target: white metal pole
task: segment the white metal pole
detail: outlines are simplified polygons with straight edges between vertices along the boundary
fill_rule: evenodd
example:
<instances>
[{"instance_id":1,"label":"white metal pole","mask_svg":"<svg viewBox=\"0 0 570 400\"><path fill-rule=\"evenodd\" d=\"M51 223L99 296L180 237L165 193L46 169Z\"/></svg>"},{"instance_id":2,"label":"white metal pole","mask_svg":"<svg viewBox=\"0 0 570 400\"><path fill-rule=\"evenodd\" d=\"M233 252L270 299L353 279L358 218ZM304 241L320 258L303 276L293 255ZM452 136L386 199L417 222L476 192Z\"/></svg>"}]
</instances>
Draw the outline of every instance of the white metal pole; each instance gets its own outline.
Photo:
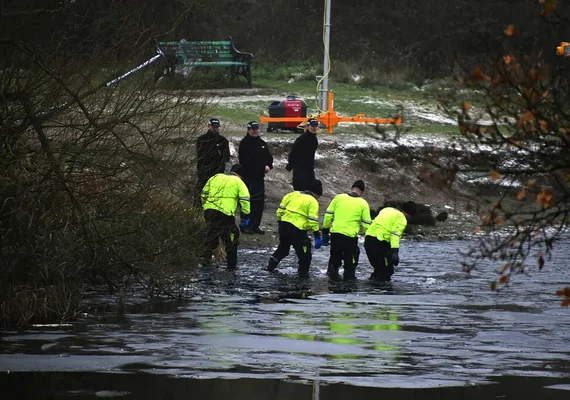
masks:
<instances>
[{"instance_id":1,"label":"white metal pole","mask_svg":"<svg viewBox=\"0 0 570 400\"><path fill-rule=\"evenodd\" d=\"M331 4L331 0L326 0L325 5L325 15L324 38L324 46L323 77L323 81L322 86L319 93L320 101L320 106L321 110L326 111L328 110L328 77L330 49L330 22Z\"/></svg>"}]
</instances>

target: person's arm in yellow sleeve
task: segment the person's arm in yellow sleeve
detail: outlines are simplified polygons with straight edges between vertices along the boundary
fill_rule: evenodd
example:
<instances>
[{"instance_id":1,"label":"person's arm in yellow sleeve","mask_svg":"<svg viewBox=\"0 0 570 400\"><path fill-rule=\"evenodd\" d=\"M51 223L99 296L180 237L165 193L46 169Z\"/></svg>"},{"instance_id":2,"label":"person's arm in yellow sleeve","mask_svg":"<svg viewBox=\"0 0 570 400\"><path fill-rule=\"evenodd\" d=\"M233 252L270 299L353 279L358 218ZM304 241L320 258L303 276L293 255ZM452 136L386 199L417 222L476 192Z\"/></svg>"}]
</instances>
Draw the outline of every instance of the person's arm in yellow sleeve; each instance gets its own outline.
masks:
<instances>
[{"instance_id":1,"label":"person's arm in yellow sleeve","mask_svg":"<svg viewBox=\"0 0 570 400\"><path fill-rule=\"evenodd\" d=\"M335 196L330 203L328 207L325 212L325 214L323 220L323 229L330 229L332 225L334 218L334 213L336 206L336 201L337 197Z\"/></svg>"},{"instance_id":2,"label":"person's arm in yellow sleeve","mask_svg":"<svg viewBox=\"0 0 570 400\"><path fill-rule=\"evenodd\" d=\"M364 234L366 234L366 233L372 222L370 214L370 209L368 204L365 200L364 203L362 207L361 216L361 223Z\"/></svg>"},{"instance_id":3,"label":"person's arm in yellow sleeve","mask_svg":"<svg viewBox=\"0 0 570 400\"><path fill-rule=\"evenodd\" d=\"M293 192L286 194L283 198L276 212L277 220L281 222L281 219L285 213L287 204L289 203L291 197L294 192Z\"/></svg>"},{"instance_id":4,"label":"person's arm in yellow sleeve","mask_svg":"<svg viewBox=\"0 0 570 400\"><path fill-rule=\"evenodd\" d=\"M239 178L238 185L238 192L239 202L241 207L241 211L246 215L250 215L250 194L248 189L244 182L240 179Z\"/></svg>"},{"instance_id":5,"label":"person's arm in yellow sleeve","mask_svg":"<svg viewBox=\"0 0 570 400\"><path fill-rule=\"evenodd\" d=\"M210 184L213 177L212 176L206 183L202 189L201 195L202 205L206 204L206 202L209 196L210 188Z\"/></svg>"},{"instance_id":6,"label":"person's arm in yellow sleeve","mask_svg":"<svg viewBox=\"0 0 570 400\"><path fill-rule=\"evenodd\" d=\"M407 225L407 220L404 214L400 213L395 219L390 230L391 235L390 236L390 244L391 248L399 249L399 244L404 231Z\"/></svg>"},{"instance_id":7,"label":"person's arm in yellow sleeve","mask_svg":"<svg viewBox=\"0 0 570 400\"><path fill-rule=\"evenodd\" d=\"M308 223L308 228L310 228L306 230L311 230L320 235L320 230L318 218L319 208L318 200L314 199L309 204L307 217Z\"/></svg>"}]
</instances>

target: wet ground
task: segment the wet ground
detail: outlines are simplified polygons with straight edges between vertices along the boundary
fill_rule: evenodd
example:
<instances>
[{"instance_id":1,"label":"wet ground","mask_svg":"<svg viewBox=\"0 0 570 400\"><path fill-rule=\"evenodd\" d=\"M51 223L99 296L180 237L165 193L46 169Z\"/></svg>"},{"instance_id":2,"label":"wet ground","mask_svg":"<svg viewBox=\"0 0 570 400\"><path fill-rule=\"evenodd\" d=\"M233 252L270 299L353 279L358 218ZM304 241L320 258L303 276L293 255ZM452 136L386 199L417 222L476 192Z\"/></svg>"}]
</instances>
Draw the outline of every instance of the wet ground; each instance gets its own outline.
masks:
<instances>
[{"instance_id":1,"label":"wet ground","mask_svg":"<svg viewBox=\"0 0 570 400\"><path fill-rule=\"evenodd\" d=\"M494 276L491 269L481 269L468 276L460 271L458 250L466 247L469 241L402 242L401 262L391 285L374 285L367 280L371 268L363 255L355 283L334 283L325 278L327 250L315 250L310 280L298 280L293 256L283 260L276 274L264 271L268 250L241 250L239 270L234 273L221 268L197 271L193 285L188 289L194 298L188 303L137 304L130 307L122 318L112 314L86 315L81 323L54 329L39 329L22 333L8 332L1 333L0 376L0 399L91 399L112 397L122 399L304 399L377 398L382 395L400 399L447 398L486 399L570 399L570 310L561 307L554 290L568 285L567 259L570 239L556 246L554 255L543 271L518 277L506 291L490 292L487 284Z\"/></svg>"}]
</instances>

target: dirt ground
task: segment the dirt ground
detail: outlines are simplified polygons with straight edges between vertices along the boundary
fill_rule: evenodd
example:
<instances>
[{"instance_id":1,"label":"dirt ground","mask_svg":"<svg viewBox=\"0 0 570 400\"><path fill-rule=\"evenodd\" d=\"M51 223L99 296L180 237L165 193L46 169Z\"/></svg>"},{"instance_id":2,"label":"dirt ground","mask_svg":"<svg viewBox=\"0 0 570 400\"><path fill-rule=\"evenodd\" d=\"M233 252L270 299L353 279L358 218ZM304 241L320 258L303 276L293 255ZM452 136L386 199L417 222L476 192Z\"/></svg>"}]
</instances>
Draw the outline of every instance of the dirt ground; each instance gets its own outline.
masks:
<instances>
[{"instance_id":1,"label":"dirt ground","mask_svg":"<svg viewBox=\"0 0 570 400\"><path fill-rule=\"evenodd\" d=\"M478 219L474 212L466 210L466 200L453 191L438 184L420 179L419 172L421 165L417 162L400 157L392 148L379 146L379 139L373 136L365 137L337 134L331 135L319 134L319 146L316 156L316 176L323 182L323 194L319 200L321 217L332 198L337 194L349 191L353 182L361 178L367 186L363 196L368 202L372 210L390 201L401 202L413 200L430 208L434 217L442 211L448 212L448 219L444 222L437 222L435 226L414 225L410 224L407 234L420 239L444 239L461 238L471 235L477 225ZM277 244L277 224L275 212L283 196L293 190L291 185L292 173L285 170L288 154L297 134L264 134L263 137L267 142L274 157L274 168L266 175L266 206L261 227L266 231L266 235L242 235L241 241L242 246L249 247L272 246ZM228 137L236 150L242 136ZM232 157L232 163L237 161L237 157Z\"/></svg>"}]
</instances>

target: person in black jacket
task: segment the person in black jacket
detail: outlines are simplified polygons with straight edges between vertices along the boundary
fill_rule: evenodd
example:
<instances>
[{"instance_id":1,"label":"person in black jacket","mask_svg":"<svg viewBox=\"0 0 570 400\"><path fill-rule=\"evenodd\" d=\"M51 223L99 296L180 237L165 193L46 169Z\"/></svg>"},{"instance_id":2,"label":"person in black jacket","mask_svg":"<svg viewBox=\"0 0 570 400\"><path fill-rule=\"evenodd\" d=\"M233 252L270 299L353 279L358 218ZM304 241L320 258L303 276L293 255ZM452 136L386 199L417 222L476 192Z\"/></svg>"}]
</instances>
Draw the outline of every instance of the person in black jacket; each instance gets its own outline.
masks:
<instances>
[{"instance_id":1,"label":"person in black jacket","mask_svg":"<svg viewBox=\"0 0 570 400\"><path fill-rule=\"evenodd\" d=\"M267 144L259 135L259 124L255 121L250 121L247 125L247 134L240 142L238 151L239 153L239 162L245 169L243 178L250 192L250 203L251 207L250 222L248 226L241 228L242 232L247 234L251 233L264 234L260 226L264 209L265 195L265 189L264 178L266 173L273 169L273 158Z\"/></svg>"},{"instance_id":2,"label":"person in black jacket","mask_svg":"<svg viewBox=\"0 0 570 400\"><path fill-rule=\"evenodd\" d=\"M197 138L196 146L197 160L197 178L195 205L201 206L201 199L200 197L202 189L208 180L217 173L224 173L226 163L230 160L229 141L219 133L220 121L215 118L211 118L208 123L208 131Z\"/></svg>"},{"instance_id":3,"label":"person in black jacket","mask_svg":"<svg viewBox=\"0 0 570 400\"><path fill-rule=\"evenodd\" d=\"M290 152L288 158L288 162L286 169L289 171L293 170L293 190L298 191L309 190L315 178L314 168L315 166L315 155L318 145L317 135L318 127L318 119L310 118L307 122L307 130L296 139Z\"/></svg>"}]
</instances>

